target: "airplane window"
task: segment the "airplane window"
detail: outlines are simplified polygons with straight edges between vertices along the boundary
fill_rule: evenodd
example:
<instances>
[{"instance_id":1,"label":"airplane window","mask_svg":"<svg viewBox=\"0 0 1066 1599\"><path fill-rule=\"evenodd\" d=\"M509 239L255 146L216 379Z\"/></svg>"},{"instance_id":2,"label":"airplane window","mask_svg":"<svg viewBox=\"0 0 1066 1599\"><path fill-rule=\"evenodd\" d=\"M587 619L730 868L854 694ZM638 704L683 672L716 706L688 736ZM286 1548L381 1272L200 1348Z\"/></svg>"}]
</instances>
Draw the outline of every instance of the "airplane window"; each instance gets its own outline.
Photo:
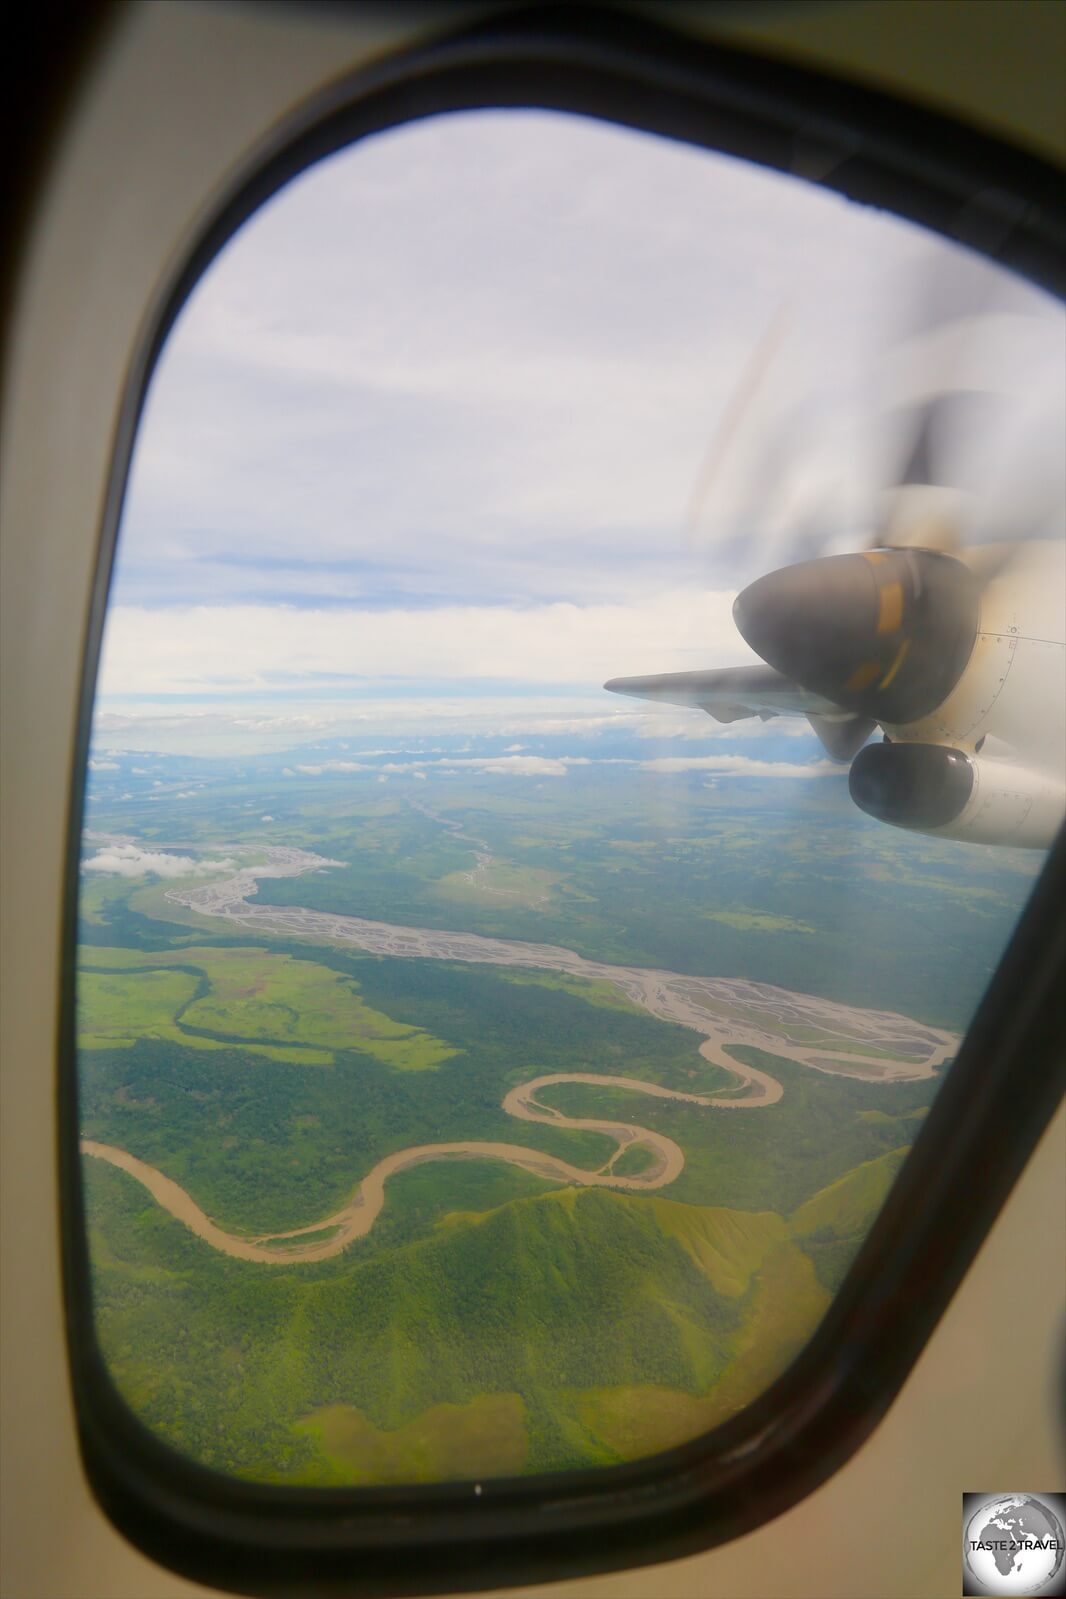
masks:
<instances>
[{"instance_id":1,"label":"airplane window","mask_svg":"<svg viewBox=\"0 0 1066 1599\"><path fill-rule=\"evenodd\" d=\"M323 159L254 213L196 283L167 340L148 388L120 530L95 704L80 866L77 998L79 1128L95 1335L110 1378L138 1421L189 1461L255 1484L347 1489L584 1474L674 1449L733 1420L783 1375L823 1323L928 1116L1063 818L1063 311L1056 301L899 219L746 162L574 115L504 110L428 118Z\"/></svg>"}]
</instances>

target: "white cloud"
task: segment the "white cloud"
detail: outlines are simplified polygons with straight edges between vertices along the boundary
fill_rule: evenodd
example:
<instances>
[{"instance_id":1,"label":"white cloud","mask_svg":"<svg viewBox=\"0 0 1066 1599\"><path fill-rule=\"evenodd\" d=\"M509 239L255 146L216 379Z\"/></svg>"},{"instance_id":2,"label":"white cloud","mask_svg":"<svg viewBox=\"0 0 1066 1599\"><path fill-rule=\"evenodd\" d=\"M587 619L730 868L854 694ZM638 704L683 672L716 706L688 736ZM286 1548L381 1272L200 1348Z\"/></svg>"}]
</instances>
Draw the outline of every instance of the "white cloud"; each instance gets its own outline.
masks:
<instances>
[{"instance_id":1,"label":"white cloud","mask_svg":"<svg viewBox=\"0 0 1066 1599\"><path fill-rule=\"evenodd\" d=\"M760 760L741 755L712 755L703 757L692 756L668 757L646 760L639 763L642 769L664 773L679 773L699 771L714 772L721 775L801 778L844 775L848 766L825 760L814 761L806 764Z\"/></svg>"},{"instance_id":2,"label":"white cloud","mask_svg":"<svg viewBox=\"0 0 1066 1599\"><path fill-rule=\"evenodd\" d=\"M619 757L602 762L583 756L544 757L532 755L505 754L500 756L442 757L432 760L423 758L405 762L389 762L380 767L374 767L361 763L334 761L314 765L304 764L295 767L296 772L316 776L335 771L348 772L354 771L379 772L378 781L385 781L389 775L412 775L424 778L427 773L455 774L462 769L489 775L520 776L565 776L569 767L605 764L635 764Z\"/></svg>"},{"instance_id":3,"label":"white cloud","mask_svg":"<svg viewBox=\"0 0 1066 1599\"><path fill-rule=\"evenodd\" d=\"M89 769L93 771L112 770L120 770L120 764L115 761L102 759L90 756L88 762Z\"/></svg>"},{"instance_id":4,"label":"white cloud","mask_svg":"<svg viewBox=\"0 0 1066 1599\"><path fill-rule=\"evenodd\" d=\"M363 697L355 692L341 700L307 702L308 710L297 714L288 709L250 719L236 706L223 703L210 712L189 709L178 713L160 703L133 711L99 710L94 723L94 736L100 745L133 743L145 750L210 756L316 747L308 741L317 733L414 736L467 734L508 740L568 736L584 740L620 736L662 744L679 738L687 743L745 742L784 737L816 742L805 718L779 717L765 724L754 718L723 726L695 710L650 705L601 692L588 694L436 697L414 694L396 698ZM391 745L359 752L360 760L349 764L356 769L372 758L409 752ZM437 745L424 747L416 758L446 753ZM326 770L333 762L320 760L303 764ZM293 777L296 765L286 765L281 775Z\"/></svg>"},{"instance_id":5,"label":"white cloud","mask_svg":"<svg viewBox=\"0 0 1066 1599\"><path fill-rule=\"evenodd\" d=\"M99 849L96 855L83 863L83 870L133 878L150 874L165 878L207 875L233 869L236 864L232 859L197 860L191 857L143 849L133 844L112 844Z\"/></svg>"},{"instance_id":6,"label":"white cloud","mask_svg":"<svg viewBox=\"0 0 1066 1599\"><path fill-rule=\"evenodd\" d=\"M272 822L274 819L272 815L268 814L263 814L260 819L263 822Z\"/></svg>"},{"instance_id":7,"label":"white cloud","mask_svg":"<svg viewBox=\"0 0 1066 1599\"><path fill-rule=\"evenodd\" d=\"M209 592L221 580L246 593L279 584L269 562L197 565L222 533L223 553L292 556L295 528L306 557L393 559L392 578L434 566L455 593L476 571L520 573L525 594L559 591L545 547L576 560L585 596L635 594L644 581L631 558L679 531L698 464L754 344L785 293L794 301L794 366L827 382L848 377L883 312L893 271L916 252L916 230L879 212L767 170L591 121L536 112L479 113L427 120L356 146L313 168L242 227L197 287L176 328L149 397L148 434L138 445L129 518ZM359 565L329 576L337 593L356 599L369 582ZM295 561L283 580L293 595L323 581ZM483 556L481 564L451 560L460 550Z\"/></svg>"},{"instance_id":8,"label":"white cloud","mask_svg":"<svg viewBox=\"0 0 1066 1599\"><path fill-rule=\"evenodd\" d=\"M507 756L480 758L467 758L449 761L449 766L456 768L473 769L488 775L559 777L566 775L568 762L564 759L554 759L529 755L512 755Z\"/></svg>"},{"instance_id":9,"label":"white cloud","mask_svg":"<svg viewBox=\"0 0 1066 1599\"><path fill-rule=\"evenodd\" d=\"M601 684L610 676L749 663L757 659L735 629L731 613L733 592L689 589L663 591L626 605L557 603L524 607L473 605L404 610L300 609L284 606L117 607L109 616L100 679L100 695L262 691L279 685L279 669L289 687L313 680L316 686L371 684L386 678L432 687L450 681L486 679L528 684Z\"/></svg>"},{"instance_id":10,"label":"white cloud","mask_svg":"<svg viewBox=\"0 0 1066 1599\"><path fill-rule=\"evenodd\" d=\"M292 776L297 774L319 776L327 772L340 772L344 773L376 771L380 769L366 763L343 760L328 760L320 763L301 763L292 768L284 767L282 775ZM402 769L390 766L386 770Z\"/></svg>"},{"instance_id":11,"label":"white cloud","mask_svg":"<svg viewBox=\"0 0 1066 1599\"><path fill-rule=\"evenodd\" d=\"M95 747L219 755L305 747L308 777L411 751L382 749L342 767L308 742L338 731L383 742L435 732L501 736L633 734L665 752L669 738L719 747L811 732L800 718L718 725L703 714L615 699L597 686L612 676L733 665L753 660L728 614L737 582L793 557L798 535L855 548L870 514L869 445L892 443L869 429L890 396L883 356L907 271L930 247L916 228L781 174L585 119L533 112L477 113L424 121L359 144L310 170L241 228L190 296L160 358L136 445L104 649L100 694L157 696L134 713L98 712ZM1060 480L1062 423L1043 401L1049 372L1062 401L1062 308L1028 290L1038 347L985 353L1003 377L1020 372L1031 403L1014 428L1051 436ZM690 534L685 508L767 328L787 299L786 338L742 417ZM477 680L525 686L524 698L467 697ZM1013 443L995 452L1011 489L1024 477ZM211 694L211 710L175 709L174 697Z\"/></svg>"}]
</instances>

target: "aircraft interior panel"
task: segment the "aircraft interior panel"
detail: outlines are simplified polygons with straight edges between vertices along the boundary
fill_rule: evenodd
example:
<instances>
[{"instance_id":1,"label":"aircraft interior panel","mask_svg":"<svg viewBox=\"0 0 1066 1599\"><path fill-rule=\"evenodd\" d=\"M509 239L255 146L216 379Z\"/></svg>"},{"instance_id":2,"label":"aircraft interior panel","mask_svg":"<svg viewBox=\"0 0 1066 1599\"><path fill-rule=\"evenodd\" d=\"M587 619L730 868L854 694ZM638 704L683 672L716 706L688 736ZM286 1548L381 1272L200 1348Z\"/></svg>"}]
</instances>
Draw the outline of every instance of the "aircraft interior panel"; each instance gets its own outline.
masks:
<instances>
[{"instance_id":1,"label":"aircraft interior panel","mask_svg":"<svg viewBox=\"0 0 1066 1599\"><path fill-rule=\"evenodd\" d=\"M188 1580L150 1560L117 1531L86 1483L70 1386L61 1265L55 1070L58 995L71 989L62 943L71 799L84 775L75 771L86 637L102 628L108 576L99 569L100 528L117 516L112 461L132 436L139 367L156 352L144 339L206 219L303 105L349 74L460 26L491 21L495 6L236 5L160 0L108 12L54 147L25 230L5 346L3 426L3 856L4 998L2 1063L3 1392L1 1592L5 1599L157 1599L228 1591ZM870 1437L801 1502L719 1547L658 1564L583 1576L536 1567L536 1583L490 1590L576 1599L689 1599L719 1593L762 1599L936 1599L958 1592L960 1495L988 1489L1058 1492L1066 1481L1066 1447L1060 1422L1066 1294L1066 1118L1058 1108L903 1387ZM919 8L856 0L853 5L616 7L704 38L721 39L922 101L1061 165L1066 156L1055 61L1066 46L1066 9L1037 0L962 8L937 1ZM311 1562L299 1593L321 1592Z\"/></svg>"}]
</instances>

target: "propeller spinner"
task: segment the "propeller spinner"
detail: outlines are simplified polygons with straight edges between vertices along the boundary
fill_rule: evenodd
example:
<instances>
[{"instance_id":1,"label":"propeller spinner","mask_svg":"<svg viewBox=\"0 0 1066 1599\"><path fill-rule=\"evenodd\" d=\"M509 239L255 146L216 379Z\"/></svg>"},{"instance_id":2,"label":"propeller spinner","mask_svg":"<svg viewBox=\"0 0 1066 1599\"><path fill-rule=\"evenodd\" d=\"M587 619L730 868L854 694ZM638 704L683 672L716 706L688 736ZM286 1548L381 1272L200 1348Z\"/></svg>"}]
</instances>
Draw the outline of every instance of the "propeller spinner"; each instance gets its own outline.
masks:
<instances>
[{"instance_id":1,"label":"propeller spinner","mask_svg":"<svg viewBox=\"0 0 1066 1599\"><path fill-rule=\"evenodd\" d=\"M954 688L969 661L976 639L980 606L980 585L963 562L932 550L894 549L826 557L786 567L759 578L739 594L732 610L738 628L748 644L772 667L805 688L862 717L884 723L910 723L932 712Z\"/></svg>"}]
</instances>

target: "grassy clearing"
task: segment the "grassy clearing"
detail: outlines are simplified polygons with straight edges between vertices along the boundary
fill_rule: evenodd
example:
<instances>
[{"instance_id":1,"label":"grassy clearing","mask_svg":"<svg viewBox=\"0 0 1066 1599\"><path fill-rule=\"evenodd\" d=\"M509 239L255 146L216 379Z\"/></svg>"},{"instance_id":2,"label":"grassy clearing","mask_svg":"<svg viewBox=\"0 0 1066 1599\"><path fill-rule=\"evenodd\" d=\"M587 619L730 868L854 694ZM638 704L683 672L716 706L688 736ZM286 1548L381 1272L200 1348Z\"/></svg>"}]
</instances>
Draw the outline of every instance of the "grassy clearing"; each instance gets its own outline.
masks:
<instances>
[{"instance_id":1,"label":"grassy clearing","mask_svg":"<svg viewBox=\"0 0 1066 1599\"><path fill-rule=\"evenodd\" d=\"M79 983L79 1043L83 1048L123 1047L150 1036L201 1047L239 1042L295 1064L331 1064L336 1050L359 1050L398 1070L431 1070L459 1051L425 1030L396 1021L362 1001L356 980L317 964L256 949L192 947L153 953L95 947L85 952ZM167 967L185 967L187 971L167 971Z\"/></svg>"},{"instance_id":2,"label":"grassy clearing","mask_svg":"<svg viewBox=\"0 0 1066 1599\"><path fill-rule=\"evenodd\" d=\"M883 1202L908 1152L908 1148L898 1148L872 1160L863 1163L813 1196L793 1213L790 1224L796 1236L805 1237L829 1232L838 1238L846 1238L866 1231Z\"/></svg>"},{"instance_id":3,"label":"grassy clearing","mask_svg":"<svg viewBox=\"0 0 1066 1599\"><path fill-rule=\"evenodd\" d=\"M707 913L706 918L741 931L752 932L792 932L804 934L814 934L818 930L809 923L788 917L759 912L735 911L737 912L715 911Z\"/></svg>"},{"instance_id":4,"label":"grassy clearing","mask_svg":"<svg viewBox=\"0 0 1066 1599\"><path fill-rule=\"evenodd\" d=\"M772 1247L764 1258L747 1315L734 1340L732 1361L711 1396L718 1413L715 1420L723 1420L753 1401L783 1373L810 1338L829 1306L832 1296L819 1281L812 1261L789 1241L784 1240Z\"/></svg>"},{"instance_id":5,"label":"grassy clearing","mask_svg":"<svg viewBox=\"0 0 1066 1599\"><path fill-rule=\"evenodd\" d=\"M638 1175L647 1170L653 1163L655 1157L646 1145L634 1142L617 1157L611 1169L616 1176L627 1177Z\"/></svg>"},{"instance_id":6,"label":"grassy clearing","mask_svg":"<svg viewBox=\"0 0 1066 1599\"><path fill-rule=\"evenodd\" d=\"M80 1048L126 1047L139 1038L173 1037L173 1018L195 995L200 980L186 972L153 970L130 975L83 969L78 981L78 1039Z\"/></svg>"},{"instance_id":7,"label":"grassy clearing","mask_svg":"<svg viewBox=\"0 0 1066 1599\"><path fill-rule=\"evenodd\" d=\"M705 1433L720 1419L720 1406L714 1398L701 1398L681 1390L650 1384L597 1388L558 1394L557 1403L573 1411L584 1429L600 1446L620 1460L638 1459L679 1445Z\"/></svg>"},{"instance_id":8,"label":"grassy clearing","mask_svg":"<svg viewBox=\"0 0 1066 1599\"><path fill-rule=\"evenodd\" d=\"M629 999L617 985L607 981L589 980L546 971L492 968L493 972L507 982L521 987L539 987L568 993L594 1006L644 1016L648 1015L645 1009Z\"/></svg>"},{"instance_id":9,"label":"grassy clearing","mask_svg":"<svg viewBox=\"0 0 1066 1599\"><path fill-rule=\"evenodd\" d=\"M519 908L535 909L545 905L560 880L559 874L540 868L495 861L483 869L448 873L437 881L434 889L448 900L467 903L490 899Z\"/></svg>"},{"instance_id":10,"label":"grassy clearing","mask_svg":"<svg viewBox=\"0 0 1066 1599\"><path fill-rule=\"evenodd\" d=\"M745 1292L768 1251L787 1237L787 1230L781 1218L772 1212L749 1213L721 1208L706 1208L680 1204L672 1200L656 1198L650 1201L658 1226L665 1236L676 1241L719 1293L729 1298L737 1298Z\"/></svg>"},{"instance_id":11,"label":"grassy clearing","mask_svg":"<svg viewBox=\"0 0 1066 1599\"><path fill-rule=\"evenodd\" d=\"M337 1481L348 1485L450 1481L521 1474L525 1466L528 1448L524 1404L518 1393L485 1394L465 1404L441 1404L432 1406L404 1426L391 1430L379 1429L359 1410L341 1403L321 1408L294 1424L293 1432L313 1439Z\"/></svg>"},{"instance_id":12,"label":"grassy clearing","mask_svg":"<svg viewBox=\"0 0 1066 1599\"><path fill-rule=\"evenodd\" d=\"M129 880L92 873L82 874L79 884L78 911L81 920L93 926L106 926L109 910L116 904L126 900L130 892Z\"/></svg>"},{"instance_id":13,"label":"grassy clearing","mask_svg":"<svg viewBox=\"0 0 1066 1599\"><path fill-rule=\"evenodd\" d=\"M205 934L218 934L220 925L218 918L204 916L165 897L170 890L203 886L203 877L150 882L130 893L127 902L130 910L162 923L191 928Z\"/></svg>"}]
</instances>

